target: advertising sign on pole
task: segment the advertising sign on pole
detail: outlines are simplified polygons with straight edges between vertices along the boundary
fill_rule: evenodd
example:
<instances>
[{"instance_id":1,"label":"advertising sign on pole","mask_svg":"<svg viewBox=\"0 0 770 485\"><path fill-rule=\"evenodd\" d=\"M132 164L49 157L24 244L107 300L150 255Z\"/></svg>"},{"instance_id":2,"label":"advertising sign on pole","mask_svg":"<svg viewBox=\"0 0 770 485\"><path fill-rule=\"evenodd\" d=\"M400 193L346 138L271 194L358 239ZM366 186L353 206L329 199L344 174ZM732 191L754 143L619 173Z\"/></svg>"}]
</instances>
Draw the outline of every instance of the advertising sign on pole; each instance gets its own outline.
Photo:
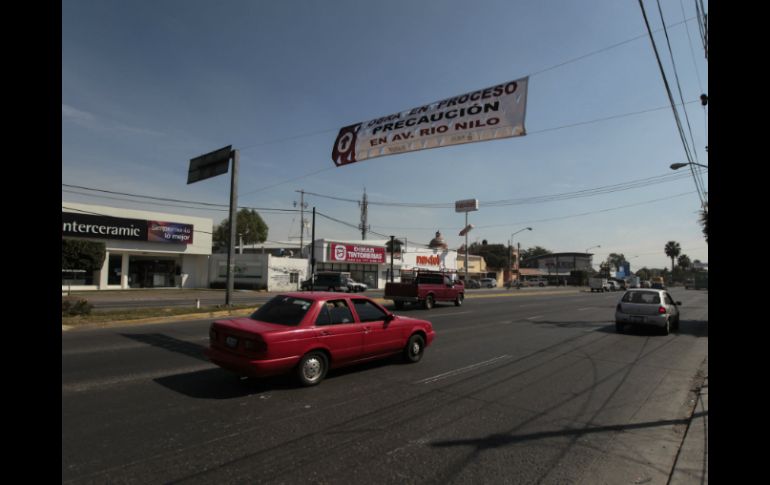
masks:
<instances>
[{"instance_id":1,"label":"advertising sign on pole","mask_svg":"<svg viewBox=\"0 0 770 485\"><path fill-rule=\"evenodd\" d=\"M455 210L457 213L475 211L479 210L479 203L477 199L468 199L455 202Z\"/></svg>"},{"instance_id":2,"label":"advertising sign on pole","mask_svg":"<svg viewBox=\"0 0 770 485\"><path fill-rule=\"evenodd\" d=\"M526 111L528 76L520 79L477 90L428 104L341 128L335 141L332 153L332 159L336 165L340 166L371 158L433 148L526 135L524 123Z\"/></svg>"}]
</instances>

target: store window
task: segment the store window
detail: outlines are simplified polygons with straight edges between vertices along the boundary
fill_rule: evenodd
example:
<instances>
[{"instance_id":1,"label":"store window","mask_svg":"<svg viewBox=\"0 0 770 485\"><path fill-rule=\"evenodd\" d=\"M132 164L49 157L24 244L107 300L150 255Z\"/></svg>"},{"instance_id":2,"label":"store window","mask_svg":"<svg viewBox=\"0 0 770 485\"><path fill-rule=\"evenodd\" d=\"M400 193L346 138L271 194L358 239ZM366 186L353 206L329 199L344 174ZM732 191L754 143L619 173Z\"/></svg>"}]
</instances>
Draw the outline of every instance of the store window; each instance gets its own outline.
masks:
<instances>
[{"instance_id":1,"label":"store window","mask_svg":"<svg viewBox=\"0 0 770 485\"><path fill-rule=\"evenodd\" d=\"M108 269L108 285L121 285L121 280L122 255L118 254L110 254L109 258Z\"/></svg>"}]
</instances>

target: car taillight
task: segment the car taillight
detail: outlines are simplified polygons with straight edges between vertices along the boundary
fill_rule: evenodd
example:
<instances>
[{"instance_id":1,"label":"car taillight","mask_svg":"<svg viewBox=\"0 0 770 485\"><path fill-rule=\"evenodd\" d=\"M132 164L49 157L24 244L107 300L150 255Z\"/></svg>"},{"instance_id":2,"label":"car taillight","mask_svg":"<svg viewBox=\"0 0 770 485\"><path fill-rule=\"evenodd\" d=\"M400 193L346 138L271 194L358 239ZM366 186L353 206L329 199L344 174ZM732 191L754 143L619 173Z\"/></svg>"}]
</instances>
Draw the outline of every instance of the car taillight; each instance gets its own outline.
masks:
<instances>
[{"instance_id":1,"label":"car taillight","mask_svg":"<svg viewBox=\"0 0 770 485\"><path fill-rule=\"evenodd\" d=\"M661 305L658 309L658 313L661 314L665 314L666 312L666 308L662 306Z\"/></svg>"}]
</instances>

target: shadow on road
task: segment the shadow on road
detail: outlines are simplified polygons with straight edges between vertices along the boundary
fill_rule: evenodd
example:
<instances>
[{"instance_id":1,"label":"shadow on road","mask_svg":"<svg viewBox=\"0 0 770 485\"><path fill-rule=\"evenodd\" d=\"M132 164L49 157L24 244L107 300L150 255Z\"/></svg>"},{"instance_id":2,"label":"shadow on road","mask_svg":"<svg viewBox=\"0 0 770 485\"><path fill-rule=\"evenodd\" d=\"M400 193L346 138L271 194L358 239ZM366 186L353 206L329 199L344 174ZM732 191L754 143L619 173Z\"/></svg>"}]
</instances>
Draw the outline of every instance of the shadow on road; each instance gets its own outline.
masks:
<instances>
[{"instance_id":1,"label":"shadow on road","mask_svg":"<svg viewBox=\"0 0 770 485\"><path fill-rule=\"evenodd\" d=\"M243 397L281 389L290 389L298 386L287 376L259 379L243 378L229 371L220 368L216 368L154 379L159 384L171 390L192 398L201 399L223 400Z\"/></svg>"},{"instance_id":2,"label":"shadow on road","mask_svg":"<svg viewBox=\"0 0 770 485\"><path fill-rule=\"evenodd\" d=\"M209 362L203 353L206 347L181 340L162 334L154 334L120 334L121 336L143 343L169 351L179 353L204 361Z\"/></svg>"},{"instance_id":3,"label":"shadow on road","mask_svg":"<svg viewBox=\"0 0 770 485\"><path fill-rule=\"evenodd\" d=\"M691 418L680 418L682 419L663 420L640 423L568 429L519 435L495 433L482 438L437 441L430 444L434 447L471 446L478 450L492 449L536 440L572 436L579 436L596 433L619 432L664 426L687 425ZM707 412L693 414L693 418L704 416Z\"/></svg>"}]
</instances>

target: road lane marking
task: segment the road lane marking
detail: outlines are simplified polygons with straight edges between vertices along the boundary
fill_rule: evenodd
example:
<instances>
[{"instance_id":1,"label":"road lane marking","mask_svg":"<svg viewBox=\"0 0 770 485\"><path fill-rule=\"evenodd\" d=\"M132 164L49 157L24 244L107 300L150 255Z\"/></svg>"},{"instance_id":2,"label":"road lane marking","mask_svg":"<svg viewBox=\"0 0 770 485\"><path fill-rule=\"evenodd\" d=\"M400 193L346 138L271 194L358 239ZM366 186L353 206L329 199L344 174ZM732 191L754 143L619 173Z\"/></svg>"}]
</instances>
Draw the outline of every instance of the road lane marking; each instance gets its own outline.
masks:
<instances>
[{"instance_id":1,"label":"road lane marking","mask_svg":"<svg viewBox=\"0 0 770 485\"><path fill-rule=\"evenodd\" d=\"M538 315L536 316L528 317L527 320L533 320L538 318L542 318L544 316L542 315Z\"/></svg>"},{"instance_id":2,"label":"road lane marking","mask_svg":"<svg viewBox=\"0 0 770 485\"><path fill-rule=\"evenodd\" d=\"M417 381L416 384L428 384L450 377L469 372L476 369L491 365L497 362L511 358L511 356L506 354L492 359L467 366L434 376Z\"/></svg>"},{"instance_id":3,"label":"road lane marking","mask_svg":"<svg viewBox=\"0 0 770 485\"><path fill-rule=\"evenodd\" d=\"M457 312L439 314L435 314L431 313L431 314L426 316L426 318L432 316L436 317L451 316L460 315L465 314L472 313L470 310L469 311ZM400 315L403 316L409 316L407 315Z\"/></svg>"}]
</instances>

